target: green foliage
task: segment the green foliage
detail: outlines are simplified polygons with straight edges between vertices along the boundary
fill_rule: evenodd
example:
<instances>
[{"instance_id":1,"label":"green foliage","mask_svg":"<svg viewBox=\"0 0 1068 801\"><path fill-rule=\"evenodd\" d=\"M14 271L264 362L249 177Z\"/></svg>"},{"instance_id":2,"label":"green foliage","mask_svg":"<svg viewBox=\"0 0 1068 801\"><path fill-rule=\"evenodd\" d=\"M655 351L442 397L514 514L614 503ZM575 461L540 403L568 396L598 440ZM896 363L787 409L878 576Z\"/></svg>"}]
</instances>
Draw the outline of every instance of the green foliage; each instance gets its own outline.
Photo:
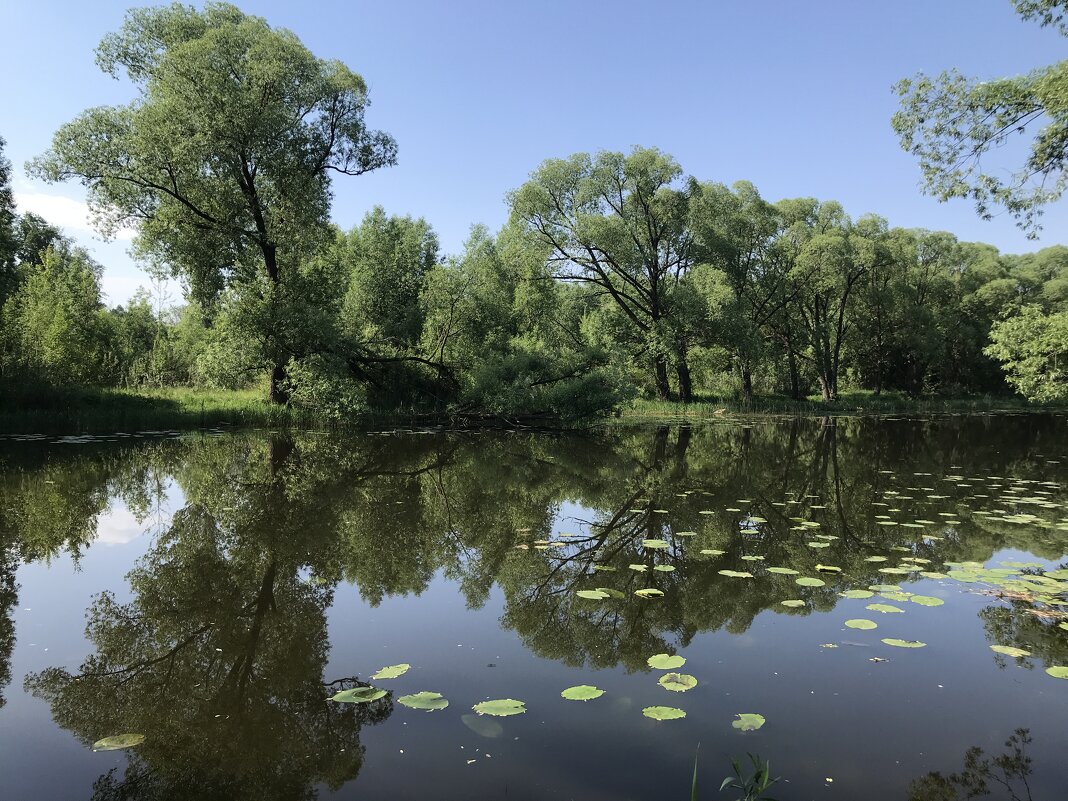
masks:
<instances>
[{"instance_id":1,"label":"green foliage","mask_svg":"<svg viewBox=\"0 0 1068 801\"><path fill-rule=\"evenodd\" d=\"M748 754L751 765L751 771L744 772L740 760L731 758L732 774L723 779L720 788L721 793L725 790L733 790L738 792L737 801L774 801L767 793L768 789L779 781L780 777L772 778L770 774L770 761L762 759L759 755Z\"/></svg>"},{"instance_id":2,"label":"green foliage","mask_svg":"<svg viewBox=\"0 0 1068 801\"><path fill-rule=\"evenodd\" d=\"M984 350L987 354L1000 361L1006 373L1006 380L1028 399L1041 402L1068 400L1068 311L1045 315L1038 306L1025 306L1018 315L995 323L991 331L991 344Z\"/></svg>"}]
</instances>

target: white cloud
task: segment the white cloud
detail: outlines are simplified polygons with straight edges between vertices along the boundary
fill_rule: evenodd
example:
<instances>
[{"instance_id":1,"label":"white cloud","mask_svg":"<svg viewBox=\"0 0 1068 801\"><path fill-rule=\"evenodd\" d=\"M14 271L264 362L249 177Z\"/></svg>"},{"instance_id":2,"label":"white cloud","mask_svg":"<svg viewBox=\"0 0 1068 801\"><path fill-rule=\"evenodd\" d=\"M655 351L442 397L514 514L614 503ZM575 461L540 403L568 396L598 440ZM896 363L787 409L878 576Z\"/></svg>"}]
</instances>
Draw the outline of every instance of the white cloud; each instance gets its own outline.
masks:
<instances>
[{"instance_id":1,"label":"white cloud","mask_svg":"<svg viewBox=\"0 0 1068 801\"><path fill-rule=\"evenodd\" d=\"M50 223L73 232L95 232L87 204L69 197L38 192L14 192L14 198L19 211L23 213L30 212L35 213ZM123 228L115 233L115 239L124 240L131 240L136 232L130 228Z\"/></svg>"}]
</instances>

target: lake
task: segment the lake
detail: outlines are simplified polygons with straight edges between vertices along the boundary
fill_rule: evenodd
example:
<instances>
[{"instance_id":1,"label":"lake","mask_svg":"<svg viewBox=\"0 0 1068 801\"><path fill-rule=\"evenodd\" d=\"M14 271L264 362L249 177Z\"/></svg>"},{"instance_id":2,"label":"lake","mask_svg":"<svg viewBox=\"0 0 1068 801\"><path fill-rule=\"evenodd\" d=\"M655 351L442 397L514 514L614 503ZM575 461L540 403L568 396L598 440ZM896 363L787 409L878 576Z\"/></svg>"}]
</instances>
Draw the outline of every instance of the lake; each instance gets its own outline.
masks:
<instances>
[{"instance_id":1,"label":"lake","mask_svg":"<svg viewBox=\"0 0 1068 801\"><path fill-rule=\"evenodd\" d=\"M0 439L0 793L3 799L584 799L688 799L696 756L700 798L735 798L717 792L733 758L769 760L778 801L954 799L963 784L986 781L993 798L1061 801L1068 787L1068 486L1068 415L1028 414L928 418L725 419L696 426L609 427L585 433L397 431L367 433L162 431L79 437L8 436Z\"/></svg>"}]
</instances>

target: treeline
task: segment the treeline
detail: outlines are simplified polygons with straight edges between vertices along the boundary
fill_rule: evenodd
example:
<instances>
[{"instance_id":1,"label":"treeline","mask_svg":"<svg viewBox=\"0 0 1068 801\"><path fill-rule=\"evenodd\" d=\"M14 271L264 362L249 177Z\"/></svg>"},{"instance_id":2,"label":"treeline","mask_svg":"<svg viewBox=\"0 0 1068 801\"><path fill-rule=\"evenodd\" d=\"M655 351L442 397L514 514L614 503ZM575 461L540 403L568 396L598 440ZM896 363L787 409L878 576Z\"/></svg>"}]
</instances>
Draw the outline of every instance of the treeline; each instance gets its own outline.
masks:
<instances>
[{"instance_id":1,"label":"treeline","mask_svg":"<svg viewBox=\"0 0 1068 801\"><path fill-rule=\"evenodd\" d=\"M747 182L729 187L688 177L671 157L653 148L547 160L509 198L509 220L497 233L476 225L461 254L443 257L430 223L375 209L347 233L329 223L332 176L360 174L395 164L398 145L388 134L365 127L366 85L341 63L316 59L294 36L227 4L209 3L200 11L178 5L130 11L123 28L100 43L97 61L111 75L125 74L140 92L129 106L94 107L60 128L49 151L29 164L30 173L49 181L80 180L105 229L136 227L135 252L153 271L181 279L187 303L173 310L140 294L124 307L103 309L99 284L101 267L37 217L15 215L5 161L0 182L0 370L5 384L241 387L262 384L268 398L340 417L371 410L502 416L569 416L603 412L639 393L662 399L770 393L835 400L844 389L959 394L1008 392L1006 382L1033 400L1055 400L1068 394L1068 249L1056 246L1027 256L1007 256L986 245L960 242L949 233L898 229L873 214L852 219L838 203L805 198L768 202Z\"/></svg>"},{"instance_id":2,"label":"treeline","mask_svg":"<svg viewBox=\"0 0 1068 801\"><path fill-rule=\"evenodd\" d=\"M275 346L285 358L285 399L340 416L373 409L515 415L596 413L638 392L686 401L703 392L752 398L755 393L836 398L842 388L956 394L1005 392L1005 374L994 357L1011 351L1014 339L1057 339L1048 329L1068 310L1068 249L1060 245L1022 256L1001 254L989 245L961 242L948 233L892 228L873 214L852 220L837 203L803 199L767 203L748 182L729 187L685 178L669 156L638 148L628 156L605 154L547 162L511 198L511 220L496 234L476 225L461 254L443 259L433 228L424 219L390 216L377 207L349 232L338 231L298 270L287 315L274 315L260 292L234 285L175 309L140 291L125 305L105 309L100 291L101 266L36 214L8 215L0 292L0 367L5 381L60 385L241 387L269 380L262 335L272 327L285 333ZM1027 376L1009 374L1030 397L1054 400L1040 364Z\"/></svg>"}]
</instances>

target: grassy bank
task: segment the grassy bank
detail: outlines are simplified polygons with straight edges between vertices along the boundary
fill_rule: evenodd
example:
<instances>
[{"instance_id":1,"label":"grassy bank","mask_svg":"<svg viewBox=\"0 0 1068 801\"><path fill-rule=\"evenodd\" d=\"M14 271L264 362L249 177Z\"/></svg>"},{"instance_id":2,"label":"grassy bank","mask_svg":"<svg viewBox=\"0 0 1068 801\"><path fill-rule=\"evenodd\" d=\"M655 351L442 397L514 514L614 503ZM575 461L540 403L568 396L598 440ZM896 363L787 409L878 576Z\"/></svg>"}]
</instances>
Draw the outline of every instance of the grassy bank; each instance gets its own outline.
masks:
<instances>
[{"instance_id":1,"label":"grassy bank","mask_svg":"<svg viewBox=\"0 0 1068 801\"><path fill-rule=\"evenodd\" d=\"M222 426L248 428L358 429L451 422L443 418L394 414L366 415L340 422L301 408L282 407L266 402L261 390L212 390L177 388L139 391L109 388L74 388L59 390L10 389L0 401L0 433L82 433L160 429L212 428ZM1035 406L1013 397L914 398L890 393L850 392L831 404L813 396L800 402L784 397L758 397L749 405L732 398L703 397L690 404L638 399L611 418L614 422L695 421L729 415L921 414L1043 410L1051 407ZM506 420L468 419L467 425L507 424ZM569 420L568 427L583 425Z\"/></svg>"},{"instance_id":2,"label":"grassy bank","mask_svg":"<svg viewBox=\"0 0 1068 801\"><path fill-rule=\"evenodd\" d=\"M799 401L783 396L761 396L746 404L735 398L702 397L689 404L669 401L637 400L623 411L618 419L628 421L657 420L698 420L730 415L755 415L766 414L799 416L822 415L976 413L985 412L1036 411L1068 407L1031 404L1019 397L991 396L948 397L932 396L913 398L902 394L885 392L878 395L869 391L855 391L842 394L837 401L828 402L815 395Z\"/></svg>"}]
</instances>

